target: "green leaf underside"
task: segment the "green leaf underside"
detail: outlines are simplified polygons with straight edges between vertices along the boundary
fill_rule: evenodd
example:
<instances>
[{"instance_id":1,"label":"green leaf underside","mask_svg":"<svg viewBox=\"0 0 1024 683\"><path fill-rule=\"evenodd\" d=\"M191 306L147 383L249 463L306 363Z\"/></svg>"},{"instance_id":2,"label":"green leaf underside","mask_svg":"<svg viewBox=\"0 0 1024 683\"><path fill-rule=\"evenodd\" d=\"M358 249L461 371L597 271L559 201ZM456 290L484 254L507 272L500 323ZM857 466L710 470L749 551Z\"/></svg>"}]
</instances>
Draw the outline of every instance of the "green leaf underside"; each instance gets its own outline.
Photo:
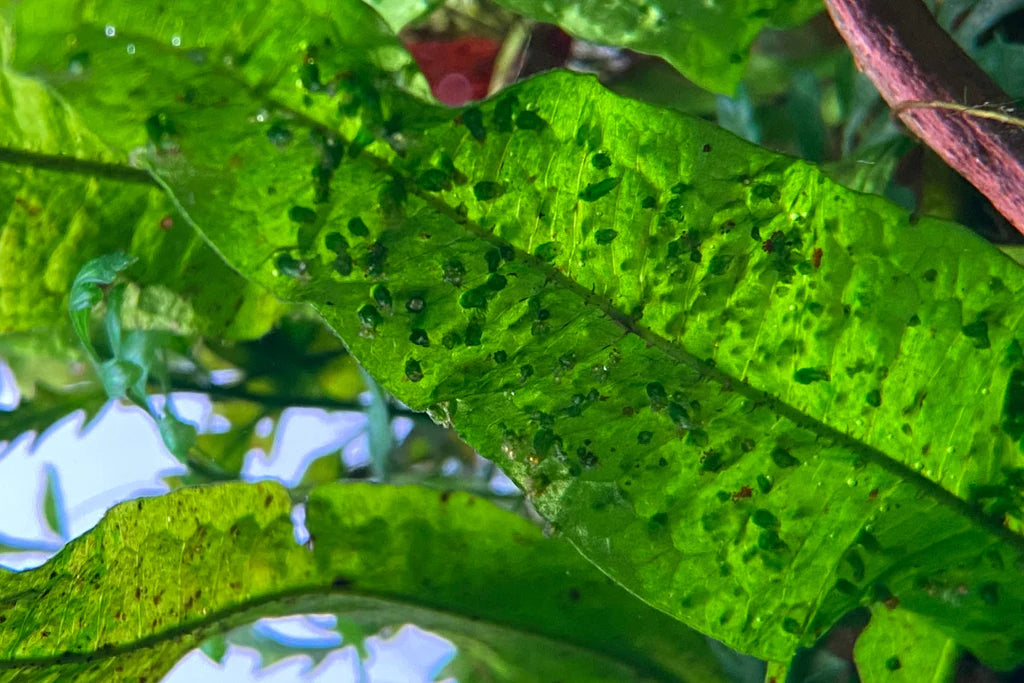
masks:
<instances>
[{"instance_id":1,"label":"green leaf underside","mask_svg":"<svg viewBox=\"0 0 1024 683\"><path fill-rule=\"evenodd\" d=\"M947 683L955 681L959 652L955 642L919 616L905 611L879 606L872 610L871 621L855 642L854 656L859 678L864 683Z\"/></svg>"},{"instance_id":2,"label":"green leaf underside","mask_svg":"<svg viewBox=\"0 0 1024 683\"><path fill-rule=\"evenodd\" d=\"M799 0L787 2L776 0L718 0L709 3L702 0L646 0L642 2L609 2L605 0L578 0L574 2L552 2L548 0L497 0L504 7L538 20L555 24L574 35L599 44L627 47L637 51L662 57L693 82L708 90L731 95L742 77L751 44L763 28L769 25L795 25L822 10L821 0Z\"/></svg>"},{"instance_id":3,"label":"green leaf underside","mask_svg":"<svg viewBox=\"0 0 1024 683\"><path fill-rule=\"evenodd\" d=\"M157 109L176 124L175 149L152 157L156 172L183 209L230 263L284 298L312 303L380 383L413 408L430 408L523 485L543 514L598 566L641 598L738 649L781 662L855 606L892 596L992 665L1011 667L1024 651L1021 538L996 522L1009 510L1018 529L1024 377L1016 299L1024 280L1017 265L956 225L909 216L882 199L844 190L807 164L756 148L702 122L611 95L590 78L555 72L523 83L477 108L451 111L413 100L392 85L409 82L408 71L372 72L360 60L373 40L392 45L357 5L336 4L330 21L282 10L248 15L242 2L191 16L176 9L182 36L203 36L203 61L169 45L167 29L114 4L86 12L118 26L137 46L129 56L122 40L106 40L99 20L66 27L93 63L88 80L57 86L107 141L131 137ZM14 34L26 36L15 62L57 74L68 57L39 50L29 8L25 4ZM312 45L326 87L311 88L305 66ZM478 200L473 187L484 180L500 183L502 195ZM287 216L293 206L314 207L316 222L297 224ZM145 73L148 90L124 94ZM595 185L608 190L599 197L580 196ZM615 230L614 240L594 239L599 230ZM606 154L611 166L589 161Z\"/></svg>"},{"instance_id":4,"label":"green leaf underside","mask_svg":"<svg viewBox=\"0 0 1024 683\"><path fill-rule=\"evenodd\" d=\"M392 30L396 33L415 20L425 15L440 4L442 0L363 0L378 12Z\"/></svg>"},{"instance_id":5,"label":"green leaf underside","mask_svg":"<svg viewBox=\"0 0 1024 683\"><path fill-rule=\"evenodd\" d=\"M275 483L233 484L184 490L156 499L131 501L115 507L95 529L75 541L42 568L19 574L0 574L0 680L58 680L143 677L154 681L204 638L261 617L308 611L335 612L369 630L410 621L519 661L527 669L564 680L585 681L647 680L724 681L712 663L704 638L661 613L643 606L586 562L563 540L547 538L532 524L474 496L410 487L389 487L364 484L330 485L314 490L307 504L307 526L315 540L313 551L294 543L287 490Z\"/></svg>"},{"instance_id":6,"label":"green leaf underside","mask_svg":"<svg viewBox=\"0 0 1024 683\"><path fill-rule=\"evenodd\" d=\"M0 245L0 333L67 326L66 300L70 286L80 267L93 257L119 249L130 249L142 260L131 273L143 287L139 300L140 312L155 317L183 332L198 332L238 338L254 338L264 334L280 313L280 305L260 287L250 284L228 268L176 212L172 205L141 171L113 164L114 157L69 108L39 82L0 68L0 88L7 94L0 101ZM88 174L61 172L67 161L58 154L95 161Z\"/></svg>"}]
</instances>

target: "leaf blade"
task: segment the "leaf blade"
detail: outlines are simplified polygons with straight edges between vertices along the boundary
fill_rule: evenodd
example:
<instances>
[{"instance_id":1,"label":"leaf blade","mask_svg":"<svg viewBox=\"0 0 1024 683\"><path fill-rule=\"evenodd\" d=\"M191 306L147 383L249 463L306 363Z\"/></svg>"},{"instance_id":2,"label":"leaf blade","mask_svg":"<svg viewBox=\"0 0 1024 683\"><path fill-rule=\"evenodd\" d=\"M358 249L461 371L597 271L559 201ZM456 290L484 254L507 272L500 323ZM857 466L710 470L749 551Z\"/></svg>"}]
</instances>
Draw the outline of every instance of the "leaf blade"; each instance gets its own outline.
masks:
<instances>
[{"instance_id":1,"label":"leaf blade","mask_svg":"<svg viewBox=\"0 0 1024 683\"><path fill-rule=\"evenodd\" d=\"M640 603L610 583L564 542L547 538L528 522L468 494L441 494L426 489L359 484L323 486L312 493L306 519L317 539L313 553L293 541L287 491L274 483L224 485L178 491L156 499L132 501L116 506L94 530L74 541L43 568L17 574L0 572L0 615L22 626L0 633L0 678L153 674L167 670L176 659L207 637L260 617L306 610L335 611L370 629L411 619L501 651L503 638L519 639L532 647L516 653L528 666L557 667L558 655L571 658L559 668L567 680L585 680L571 673L575 667L591 680L724 680L707 656L703 638ZM87 576L106 608L89 610L97 596L75 593L78 578ZM456 546L466 554L466 562L453 564L444 550ZM600 617L580 631L568 615ZM181 562L167 563L163 553L177 547ZM63 603L83 621L66 623ZM628 626L609 617L631 613ZM549 584L534 595L539 575ZM159 579L170 572L179 578L172 582Z\"/></svg>"},{"instance_id":2,"label":"leaf blade","mask_svg":"<svg viewBox=\"0 0 1024 683\"><path fill-rule=\"evenodd\" d=\"M599 44L625 47L664 58L690 80L713 92L731 94L740 81L751 45L761 29L769 25L796 25L821 10L820 3L811 1L754 3L738 0L711 4L686 0L670 0L610 6L598 0L569 3L551 3L538 0L498 0L503 6L538 20L558 25L569 33Z\"/></svg>"},{"instance_id":3,"label":"leaf blade","mask_svg":"<svg viewBox=\"0 0 1024 683\"><path fill-rule=\"evenodd\" d=\"M542 512L608 574L659 607L741 650L783 662L851 608L897 595L906 609L929 617L983 659L1000 667L1015 664L1023 634L1011 612L1024 597L1009 578L1024 549L1019 533L1019 386L1024 367L1013 300L1024 288L1020 269L956 226L928 219L915 223L890 203L840 189L809 165L753 147L702 122L611 96L589 79L556 72L521 84L476 109L485 137L452 112L408 98L393 73L362 72L343 87L361 93L339 112L336 96L295 80L304 58L261 74L255 67L198 74L160 53L142 65L174 83L197 82L227 98L209 103L160 104L187 130L217 130L217 135L181 135L177 153L153 156L154 170L188 215L239 269L287 299L309 302L342 335L360 361L404 402L454 424L526 489ZM311 141L281 148L240 114L265 107L290 118ZM340 32L319 58L323 72L355 69ZM409 121L400 138L380 127L377 139L345 157L337 152L385 119ZM289 202L319 204L317 231L300 233L288 216ZM614 225L616 239L590 248L586 239L602 224ZM501 182L504 194L480 201L473 189L479 181ZM970 586L956 609L940 596L960 584ZM330 240L356 218L367 234ZM395 303L390 312L372 292L384 283ZM581 203L579 194L594 183L608 191ZM751 521L759 509L780 521L767 527ZM112 83L104 106L126 106ZM271 260L284 250L294 268L276 268ZM252 175L223 174L229 159ZM981 586L999 584L997 607ZM959 427L987 424L991 438ZM411 341L413 329L441 344ZM284 30L305 24L282 16ZM417 184L427 169L436 182Z\"/></svg>"}]
</instances>

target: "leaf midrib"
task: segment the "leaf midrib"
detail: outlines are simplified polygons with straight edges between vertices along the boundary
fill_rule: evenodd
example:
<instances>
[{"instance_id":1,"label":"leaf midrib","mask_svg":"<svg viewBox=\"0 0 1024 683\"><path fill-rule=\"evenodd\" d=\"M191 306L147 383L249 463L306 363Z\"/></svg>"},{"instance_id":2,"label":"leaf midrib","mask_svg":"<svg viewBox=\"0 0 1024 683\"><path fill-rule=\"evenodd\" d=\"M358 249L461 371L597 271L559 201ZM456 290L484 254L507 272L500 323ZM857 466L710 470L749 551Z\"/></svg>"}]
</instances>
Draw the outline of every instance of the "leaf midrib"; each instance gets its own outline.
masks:
<instances>
[{"instance_id":1,"label":"leaf midrib","mask_svg":"<svg viewBox=\"0 0 1024 683\"><path fill-rule=\"evenodd\" d=\"M92 178L97 177L158 187L158 184L147 171L129 166L95 161L76 157L18 150L7 147L0 147L0 163L18 166L26 166L34 169L52 171L85 176Z\"/></svg>"},{"instance_id":2,"label":"leaf midrib","mask_svg":"<svg viewBox=\"0 0 1024 683\"><path fill-rule=\"evenodd\" d=\"M637 672L664 680L678 680L676 675L664 669L653 660L637 661L600 650L593 646L543 633L517 625L474 616L409 598L403 600L316 584L277 591L217 610L199 619L179 624L156 633L128 642L81 652L66 651L44 656L0 659L0 671L27 667L36 668L79 663L89 663L118 657L156 646L180 637L195 635L201 639L217 633L227 633L230 629L269 615L260 608L279 606L289 608L288 601L296 601L295 609L284 609L272 613L284 615L298 613L316 607L323 611L322 603L306 605L300 602L304 598L322 600L326 597L361 598L384 607L389 606L398 610L413 608L438 614L468 624L485 624L497 630L511 631L554 644L572 647L596 661L611 660ZM332 613L345 614L345 609L332 609Z\"/></svg>"}]
</instances>

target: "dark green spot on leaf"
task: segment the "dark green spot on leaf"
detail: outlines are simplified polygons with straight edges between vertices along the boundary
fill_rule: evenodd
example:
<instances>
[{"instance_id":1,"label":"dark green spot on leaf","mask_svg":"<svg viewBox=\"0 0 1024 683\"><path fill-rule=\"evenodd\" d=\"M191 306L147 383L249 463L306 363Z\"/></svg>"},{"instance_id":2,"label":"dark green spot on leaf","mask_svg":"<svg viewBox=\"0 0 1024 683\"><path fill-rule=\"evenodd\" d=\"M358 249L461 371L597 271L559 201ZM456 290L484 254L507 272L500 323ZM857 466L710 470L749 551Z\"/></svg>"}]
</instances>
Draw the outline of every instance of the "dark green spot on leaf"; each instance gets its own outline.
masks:
<instances>
[{"instance_id":1,"label":"dark green spot on leaf","mask_svg":"<svg viewBox=\"0 0 1024 683\"><path fill-rule=\"evenodd\" d=\"M480 181L474 185L473 189L475 198L479 201L485 201L492 200L500 196L503 192L503 187L500 183L493 181Z\"/></svg>"},{"instance_id":2,"label":"dark green spot on leaf","mask_svg":"<svg viewBox=\"0 0 1024 683\"><path fill-rule=\"evenodd\" d=\"M532 111L524 110L515 117L515 121L518 128L525 130L541 130L548 124L539 115Z\"/></svg>"},{"instance_id":3,"label":"dark green spot on leaf","mask_svg":"<svg viewBox=\"0 0 1024 683\"><path fill-rule=\"evenodd\" d=\"M316 221L317 215L315 211L307 207L299 206L294 206L289 209L288 214L289 219L294 222L308 224L312 223Z\"/></svg>"},{"instance_id":4,"label":"dark green spot on leaf","mask_svg":"<svg viewBox=\"0 0 1024 683\"><path fill-rule=\"evenodd\" d=\"M358 312L359 319L365 327L375 328L383 322L383 317L377 308L373 305L367 304L360 308Z\"/></svg>"},{"instance_id":5,"label":"dark green spot on leaf","mask_svg":"<svg viewBox=\"0 0 1024 683\"><path fill-rule=\"evenodd\" d=\"M390 309L392 305L392 299L391 294L387 287L381 284L374 287L372 291L372 297L377 304L377 305L386 310Z\"/></svg>"},{"instance_id":6,"label":"dark green spot on leaf","mask_svg":"<svg viewBox=\"0 0 1024 683\"><path fill-rule=\"evenodd\" d=\"M409 341L417 345L425 347L429 347L430 343L428 335L423 329L415 328L412 329L409 337Z\"/></svg>"},{"instance_id":7,"label":"dark green spot on leaf","mask_svg":"<svg viewBox=\"0 0 1024 683\"><path fill-rule=\"evenodd\" d=\"M353 236L360 237L364 237L369 235L369 231L365 223L361 218L357 216L349 220L347 226L348 230Z\"/></svg>"},{"instance_id":8,"label":"dark green spot on leaf","mask_svg":"<svg viewBox=\"0 0 1024 683\"><path fill-rule=\"evenodd\" d=\"M794 380L801 384L809 384L821 381L829 381L829 374L824 368L807 368L801 368L795 371L794 376Z\"/></svg>"},{"instance_id":9,"label":"dark green spot on leaf","mask_svg":"<svg viewBox=\"0 0 1024 683\"><path fill-rule=\"evenodd\" d=\"M487 291L486 287L476 287L466 291L460 296L459 303L463 308L470 309L484 308L487 303Z\"/></svg>"},{"instance_id":10,"label":"dark green spot on leaf","mask_svg":"<svg viewBox=\"0 0 1024 683\"><path fill-rule=\"evenodd\" d=\"M479 324L472 322L467 325L465 336L465 344L468 346L479 346L482 342L482 328Z\"/></svg>"},{"instance_id":11,"label":"dark green spot on leaf","mask_svg":"<svg viewBox=\"0 0 1024 683\"><path fill-rule=\"evenodd\" d=\"M611 177L594 183L590 183L584 190L580 192L579 197L586 202L593 202L605 196L618 186L621 181L621 177Z\"/></svg>"},{"instance_id":12,"label":"dark green spot on leaf","mask_svg":"<svg viewBox=\"0 0 1024 683\"><path fill-rule=\"evenodd\" d=\"M420 363L414 359L408 359L405 364L405 375L411 382L420 382L424 377Z\"/></svg>"},{"instance_id":13,"label":"dark green spot on leaf","mask_svg":"<svg viewBox=\"0 0 1024 683\"><path fill-rule=\"evenodd\" d=\"M601 170L608 168L612 164L610 157L604 151L596 154L592 157L591 162L594 168Z\"/></svg>"},{"instance_id":14,"label":"dark green spot on leaf","mask_svg":"<svg viewBox=\"0 0 1024 683\"><path fill-rule=\"evenodd\" d=\"M554 260L557 255L558 249L557 243L552 241L538 245L534 251L534 255L543 261L550 262Z\"/></svg>"},{"instance_id":15,"label":"dark green spot on leaf","mask_svg":"<svg viewBox=\"0 0 1024 683\"><path fill-rule=\"evenodd\" d=\"M462 112L461 119L463 123L475 139L480 142L484 141L486 137L486 133L483 121L483 115L480 109L473 107Z\"/></svg>"},{"instance_id":16,"label":"dark green spot on leaf","mask_svg":"<svg viewBox=\"0 0 1024 683\"><path fill-rule=\"evenodd\" d=\"M780 468L787 468L795 466L799 464L799 461L786 449L779 447L774 447L770 453L770 456L773 462Z\"/></svg>"}]
</instances>

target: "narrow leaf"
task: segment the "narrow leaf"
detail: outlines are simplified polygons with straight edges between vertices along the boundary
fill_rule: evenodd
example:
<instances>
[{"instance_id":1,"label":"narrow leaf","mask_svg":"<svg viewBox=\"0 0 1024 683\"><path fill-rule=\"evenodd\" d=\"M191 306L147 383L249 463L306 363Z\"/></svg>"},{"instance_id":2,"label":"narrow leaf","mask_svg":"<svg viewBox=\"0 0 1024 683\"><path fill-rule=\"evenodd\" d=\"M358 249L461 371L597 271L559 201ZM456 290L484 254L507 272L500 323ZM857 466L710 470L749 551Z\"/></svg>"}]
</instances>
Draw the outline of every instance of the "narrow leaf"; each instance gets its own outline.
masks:
<instances>
[{"instance_id":1,"label":"narrow leaf","mask_svg":"<svg viewBox=\"0 0 1024 683\"><path fill-rule=\"evenodd\" d=\"M702 637L636 600L583 560L567 542L546 537L530 523L483 500L463 494L361 484L328 486L315 490L307 504L307 525L315 540L312 551L294 542L287 491L274 483L224 485L182 490L157 499L131 501L113 508L99 525L39 569L21 573L0 573L0 620L18 627L0 629L0 678L50 679L159 677L202 640L262 617L306 611L335 612L369 632L410 621L516 661L529 680L546 680L550 672L567 681L723 681ZM223 640L214 638L209 651L223 651Z\"/></svg>"},{"instance_id":2,"label":"narrow leaf","mask_svg":"<svg viewBox=\"0 0 1024 683\"><path fill-rule=\"evenodd\" d=\"M46 480L46 485L43 503L44 516L49 527L58 536L65 541L70 538L66 508L57 470L52 465L47 464L44 469Z\"/></svg>"},{"instance_id":3,"label":"narrow leaf","mask_svg":"<svg viewBox=\"0 0 1024 683\"><path fill-rule=\"evenodd\" d=\"M70 290L68 307L74 329L79 339L94 360L98 361L98 356L93 346L89 326L89 319L93 308L103 300L103 293L101 286L111 285L119 273L135 262L135 258L122 252L114 253L96 258L85 264L76 276ZM119 336L119 327L116 332Z\"/></svg>"}]
</instances>

